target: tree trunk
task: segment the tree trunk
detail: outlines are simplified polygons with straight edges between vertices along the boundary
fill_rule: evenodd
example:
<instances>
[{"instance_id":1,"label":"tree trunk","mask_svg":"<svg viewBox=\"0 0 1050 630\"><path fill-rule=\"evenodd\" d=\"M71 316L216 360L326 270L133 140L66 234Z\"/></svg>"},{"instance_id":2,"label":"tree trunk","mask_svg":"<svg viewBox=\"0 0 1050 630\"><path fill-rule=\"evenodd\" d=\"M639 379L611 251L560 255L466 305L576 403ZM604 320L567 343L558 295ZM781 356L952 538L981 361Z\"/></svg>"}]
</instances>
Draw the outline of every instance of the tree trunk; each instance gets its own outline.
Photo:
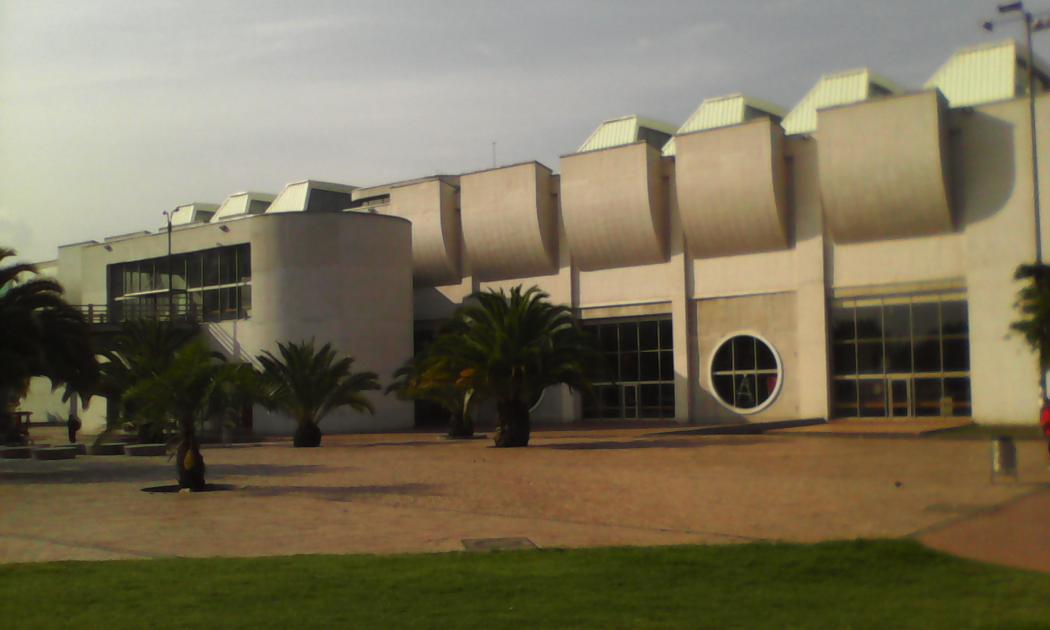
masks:
<instances>
[{"instance_id":1,"label":"tree trunk","mask_svg":"<svg viewBox=\"0 0 1050 630\"><path fill-rule=\"evenodd\" d=\"M293 447L319 447L321 443L322 433L318 426L311 422L305 422L299 424L293 436Z\"/></svg>"},{"instance_id":2,"label":"tree trunk","mask_svg":"<svg viewBox=\"0 0 1050 630\"><path fill-rule=\"evenodd\" d=\"M188 430L183 427L182 438L176 453L176 469L179 487L197 491L204 490L206 485L205 478L205 463L200 450L200 445L192 428Z\"/></svg>"},{"instance_id":3,"label":"tree trunk","mask_svg":"<svg viewBox=\"0 0 1050 630\"><path fill-rule=\"evenodd\" d=\"M452 414L448 435L451 438L465 438L474 436L474 430L472 418L467 413L460 411Z\"/></svg>"},{"instance_id":4,"label":"tree trunk","mask_svg":"<svg viewBox=\"0 0 1050 630\"><path fill-rule=\"evenodd\" d=\"M530 434L530 418L528 405L524 401L512 400L498 401L497 406L499 425L495 438L495 444L496 448L524 447L528 445Z\"/></svg>"}]
</instances>

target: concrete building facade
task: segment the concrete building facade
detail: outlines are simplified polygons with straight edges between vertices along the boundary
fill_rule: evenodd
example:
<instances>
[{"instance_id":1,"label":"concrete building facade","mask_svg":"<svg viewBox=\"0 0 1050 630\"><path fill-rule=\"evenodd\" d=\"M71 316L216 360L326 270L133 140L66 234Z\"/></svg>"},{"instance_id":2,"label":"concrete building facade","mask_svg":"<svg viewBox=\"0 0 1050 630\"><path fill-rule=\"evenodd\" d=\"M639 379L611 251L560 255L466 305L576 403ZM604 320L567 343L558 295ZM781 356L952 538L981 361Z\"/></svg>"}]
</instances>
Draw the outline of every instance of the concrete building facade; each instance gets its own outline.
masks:
<instances>
[{"instance_id":1,"label":"concrete building facade","mask_svg":"<svg viewBox=\"0 0 1050 630\"><path fill-rule=\"evenodd\" d=\"M551 387L533 412L538 422L659 418L696 423L822 418L962 416L988 423L1031 423L1039 401L1037 359L1008 327L1015 318L1015 267L1035 259L1032 153L1022 53L1012 41L960 51L920 90L907 92L865 69L825 76L790 112L738 94L708 100L678 129L631 116L603 122L576 152L561 157L560 172L536 162L364 188L305 182L290 185L276 199L258 193L220 205L187 206L188 223L174 232L179 253L247 242L251 247L251 312L206 325L216 343L232 354L272 347L276 341L302 337L334 341L385 378L411 353L413 341L434 331L473 291L536 284L556 302L571 305L603 349L611 375L591 400ZM131 295L114 295L111 266L161 256L165 236L143 235L61 248L56 271L74 303L115 305ZM378 395L374 421L348 418L329 427L338 430L410 427L412 407ZM1038 131L1040 177L1050 177L1050 124ZM1045 74L1039 71L1037 119L1050 120Z\"/></svg>"}]
</instances>

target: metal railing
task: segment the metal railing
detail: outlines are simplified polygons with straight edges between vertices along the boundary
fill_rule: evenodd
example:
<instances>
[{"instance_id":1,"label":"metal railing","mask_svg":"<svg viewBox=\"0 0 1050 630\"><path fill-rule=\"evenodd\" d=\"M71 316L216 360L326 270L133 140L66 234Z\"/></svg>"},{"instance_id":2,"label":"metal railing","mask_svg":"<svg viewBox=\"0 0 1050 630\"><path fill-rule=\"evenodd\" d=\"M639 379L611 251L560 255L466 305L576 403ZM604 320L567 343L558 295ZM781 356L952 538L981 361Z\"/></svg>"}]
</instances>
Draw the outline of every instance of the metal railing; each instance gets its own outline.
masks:
<instances>
[{"instance_id":1,"label":"metal railing","mask_svg":"<svg viewBox=\"0 0 1050 630\"><path fill-rule=\"evenodd\" d=\"M118 303L109 305L99 304L73 305L81 312L88 325L96 325L119 324L127 321L140 320L147 320L185 322L196 323L201 321L199 305L191 303L177 303L170 307L166 304L144 303Z\"/></svg>"}]
</instances>

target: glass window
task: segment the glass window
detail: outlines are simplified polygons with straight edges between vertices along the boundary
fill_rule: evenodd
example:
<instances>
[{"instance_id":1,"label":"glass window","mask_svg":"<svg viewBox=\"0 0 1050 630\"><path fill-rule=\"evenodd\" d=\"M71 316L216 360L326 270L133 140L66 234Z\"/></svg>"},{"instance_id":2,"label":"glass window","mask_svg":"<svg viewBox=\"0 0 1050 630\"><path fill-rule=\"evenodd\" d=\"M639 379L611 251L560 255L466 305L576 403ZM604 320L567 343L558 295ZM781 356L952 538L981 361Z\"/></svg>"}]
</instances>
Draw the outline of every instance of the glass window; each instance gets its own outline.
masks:
<instances>
[{"instance_id":1,"label":"glass window","mask_svg":"<svg viewBox=\"0 0 1050 630\"><path fill-rule=\"evenodd\" d=\"M619 329L620 351L634 351L638 349L638 325L635 323L624 323L618 327Z\"/></svg>"},{"instance_id":2,"label":"glass window","mask_svg":"<svg viewBox=\"0 0 1050 630\"><path fill-rule=\"evenodd\" d=\"M834 341L851 341L855 340L856 334L856 329L854 319L854 309L845 307L833 308L831 317L832 337Z\"/></svg>"},{"instance_id":3,"label":"glass window","mask_svg":"<svg viewBox=\"0 0 1050 630\"><path fill-rule=\"evenodd\" d=\"M737 410L751 410L767 404L776 392L781 376L774 351L766 342L749 335L737 335L726 340L715 352L712 362L711 380L714 391L722 403Z\"/></svg>"},{"instance_id":4,"label":"glass window","mask_svg":"<svg viewBox=\"0 0 1050 630\"><path fill-rule=\"evenodd\" d=\"M187 256L187 283L189 288L197 288L203 286L203 266L204 254L201 252L195 252Z\"/></svg>"},{"instance_id":5,"label":"glass window","mask_svg":"<svg viewBox=\"0 0 1050 630\"><path fill-rule=\"evenodd\" d=\"M917 303L912 305L912 333L915 338L930 337L938 337L940 328L939 317L939 304L935 302L929 303Z\"/></svg>"},{"instance_id":6,"label":"glass window","mask_svg":"<svg viewBox=\"0 0 1050 630\"><path fill-rule=\"evenodd\" d=\"M964 301L946 301L941 304L942 330L942 334L947 335L964 335L968 333L968 324L967 303Z\"/></svg>"},{"instance_id":7,"label":"glass window","mask_svg":"<svg viewBox=\"0 0 1050 630\"><path fill-rule=\"evenodd\" d=\"M251 253L249 245L238 246L237 255L238 277L240 282L246 282L250 281L252 277L251 266Z\"/></svg>"},{"instance_id":8,"label":"glass window","mask_svg":"<svg viewBox=\"0 0 1050 630\"><path fill-rule=\"evenodd\" d=\"M833 373L837 375L852 375L857 373L856 356L856 345L853 343L843 343L839 342L834 344L832 348L833 356L832 355Z\"/></svg>"},{"instance_id":9,"label":"glass window","mask_svg":"<svg viewBox=\"0 0 1050 630\"><path fill-rule=\"evenodd\" d=\"M237 257L236 248L224 248L219 251L219 284L231 284L237 282Z\"/></svg>"},{"instance_id":10,"label":"glass window","mask_svg":"<svg viewBox=\"0 0 1050 630\"><path fill-rule=\"evenodd\" d=\"M219 253L213 250L204 253L204 286L214 286L219 284Z\"/></svg>"},{"instance_id":11,"label":"glass window","mask_svg":"<svg viewBox=\"0 0 1050 630\"><path fill-rule=\"evenodd\" d=\"M656 321L644 321L639 324L639 348L642 350L654 350L659 349L658 324Z\"/></svg>"},{"instance_id":12,"label":"glass window","mask_svg":"<svg viewBox=\"0 0 1050 630\"><path fill-rule=\"evenodd\" d=\"M882 339L881 307L877 306L866 306L856 308L856 327L858 339Z\"/></svg>"},{"instance_id":13,"label":"glass window","mask_svg":"<svg viewBox=\"0 0 1050 630\"><path fill-rule=\"evenodd\" d=\"M594 383L599 399L585 406L584 418L647 418L674 417L674 359L670 320L665 318L654 319L631 319L584 323L581 327L596 338L605 358L606 371L601 382Z\"/></svg>"},{"instance_id":14,"label":"glass window","mask_svg":"<svg viewBox=\"0 0 1050 630\"><path fill-rule=\"evenodd\" d=\"M910 322L910 304L898 304L888 305L884 306L883 319L884 334L886 338L901 339L907 340L910 336L911 325Z\"/></svg>"}]
</instances>

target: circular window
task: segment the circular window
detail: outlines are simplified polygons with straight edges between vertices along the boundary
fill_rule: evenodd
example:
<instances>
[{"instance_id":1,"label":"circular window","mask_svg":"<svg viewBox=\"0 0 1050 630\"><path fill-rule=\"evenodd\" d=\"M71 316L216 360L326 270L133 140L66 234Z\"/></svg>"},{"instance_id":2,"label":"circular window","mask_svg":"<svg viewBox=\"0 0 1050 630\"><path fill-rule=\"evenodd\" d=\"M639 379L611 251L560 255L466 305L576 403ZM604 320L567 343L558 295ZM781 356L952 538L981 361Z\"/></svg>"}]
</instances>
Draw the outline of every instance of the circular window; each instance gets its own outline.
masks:
<instances>
[{"instance_id":1,"label":"circular window","mask_svg":"<svg viewBox=\"0 0 1050 630\"><path fill-rule=\"evenodd\" d=\"M710 372L712 387L721 403L741 413L756 413L772 403L779 391L782 379L782 366L779 356L770 344L757 336L749 334L739 334L727 338L719 345L712 358Z\"/></svg>"}]
</instances>

